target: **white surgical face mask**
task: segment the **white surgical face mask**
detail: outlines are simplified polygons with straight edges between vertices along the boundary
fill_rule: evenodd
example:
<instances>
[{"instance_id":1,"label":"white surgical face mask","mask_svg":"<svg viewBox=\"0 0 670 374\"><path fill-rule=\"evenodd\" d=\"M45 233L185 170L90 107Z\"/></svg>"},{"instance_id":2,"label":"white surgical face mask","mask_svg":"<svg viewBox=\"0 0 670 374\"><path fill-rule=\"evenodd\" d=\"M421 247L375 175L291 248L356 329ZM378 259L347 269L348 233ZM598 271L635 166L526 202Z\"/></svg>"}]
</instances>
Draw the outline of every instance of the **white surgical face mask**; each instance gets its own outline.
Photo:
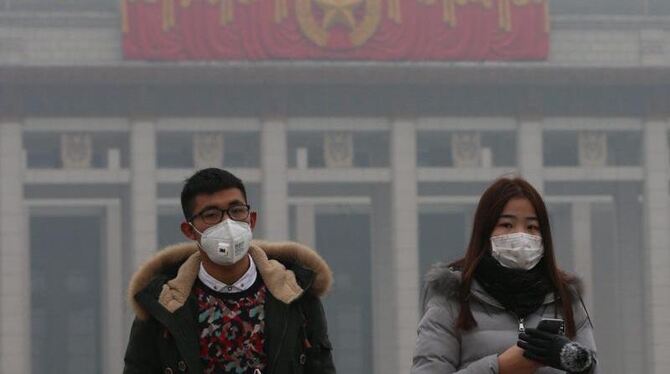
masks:
<instances>
[{"instance_id":1,"label":"white surgical face mask","mask_svg":"<svg viewBox=\"0 0 670 374\"><path fill-rule=\"evenodd\" d=\"M513 269L529 270L535 267L543 257L544 251L542 240L540 236L531 235L526 233L516 233L512 234L502 235L491 237L492 255L502 266Z\"/></svg>"},{"instance_id":2,"label":"white surgical face mask","mask_svg":"<svg viewBox=\"0 0 670 374\"><path fill-rule=\"evenodd\" d=\"M231 265L238 262L247 255L252 238L252 232L249 224L245 222L236 221L229 219L225 219L217 225L210 227L201 233L194 227L197 232L201 234L199 246L206 254L211 261L220 265Z\"/></svg>"}]
</instances>

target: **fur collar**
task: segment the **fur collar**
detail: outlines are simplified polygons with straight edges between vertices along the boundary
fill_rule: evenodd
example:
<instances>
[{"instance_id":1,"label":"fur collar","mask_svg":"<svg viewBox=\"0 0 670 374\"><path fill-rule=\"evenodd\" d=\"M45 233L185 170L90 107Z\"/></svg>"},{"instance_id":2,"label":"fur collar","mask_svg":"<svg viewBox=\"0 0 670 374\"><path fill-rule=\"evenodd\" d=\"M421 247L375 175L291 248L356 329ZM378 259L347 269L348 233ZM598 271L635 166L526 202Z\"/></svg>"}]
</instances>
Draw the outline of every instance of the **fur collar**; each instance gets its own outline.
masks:
<instances>
[{"instance_id":1,"label":"fur collar","mask_svg":"<svg viewBox=\"0 0 670 374\"><path fill-rule=\"evenodd\" d=\"M461 273L449 267L448 263L439 262L431 266L425 277L425 279L427 286L430 291L444 296L448 298L458 298L459 290L461 282Z\"/></svg>"},{"instance_id":2,"label":"fur collar","mask_svg":"<svg viewBox=\"0 0 670 374\"><path fill-rule=\"evenodd\" d=\"M249 250L250 254L270 293L279 300L287 304L293 301L302 295L304 291L299 284L293 271L287 269L282 263L295 263L307 268L315 273L314 281L308 291L313 294L320 297L328 292L333 282L333 277L331 269L322 257L313 249L295 242L271 242L254 240ZM195 242L191 242L170 246L163 249L141 266L131 279L128 290L128 300L138 318L144 320L149 319L149 313L136 301L135 296L152 282L154 278L167 270L178 266L177 275L163 285L159 297L158 302L169 311L173 312L185 304L197 277L200 265L200 253Z\"/></svg>"},{"instance_id":3,"label":"fur collar","mask_svg":"<svg viewBox=\"0 0 670 374\"><path fill-rule=\"evenodd\" d=\"M458 299L460 290L461 280L461 272L450 267L447 263L440 262L433 265L427 273L425 279L429 294L438 294L450 299ZM486 293L476 280L473 280L471 287L471 294L480 300L492 305L502 308L501 304L491 296ZM576 276L570 275L568 278L570 292L577 296L582 294L582 284L580 279ZM545 299L544 303L550 303L555 301L554 294L549 294Z\"/></svg>"}]
</instances>

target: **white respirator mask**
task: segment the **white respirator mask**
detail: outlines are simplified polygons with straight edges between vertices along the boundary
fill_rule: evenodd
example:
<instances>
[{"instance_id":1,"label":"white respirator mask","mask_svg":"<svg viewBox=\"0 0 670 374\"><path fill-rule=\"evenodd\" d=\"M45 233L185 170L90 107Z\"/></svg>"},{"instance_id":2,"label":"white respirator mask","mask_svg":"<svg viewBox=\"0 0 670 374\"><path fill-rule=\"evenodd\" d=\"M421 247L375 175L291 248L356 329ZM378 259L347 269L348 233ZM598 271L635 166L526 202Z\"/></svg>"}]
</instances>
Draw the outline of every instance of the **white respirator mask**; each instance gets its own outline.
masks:
<instances>
[{"instance_id":1,"label":"white respirator mask","mask_svg":"<svg viewBox=\"0 0 670 374\"><path fill-rule=\"evenodd\" d=\"M511 234L490 237L492 248L492 256L503 266L507 268L525 270L531 270L537 265L544 255L544 249L541 237L524 233L515 233Z\"/></svg>"},{"instance_id":2,"label":"white respirator mask","mask_svg":"<svg viewBox=\"0 0 670 374\"><path fill-rule=\"evenodd\" d=\"M208 228L201 234L193 225L193 229L201 235L199 246L206 254L211 261L219 265L231 265L236 263L246 256L252 240L252 231L250 225L246 222L237 221L230 219L226 219L218 224Z\"/></svg>"}]
</instances>

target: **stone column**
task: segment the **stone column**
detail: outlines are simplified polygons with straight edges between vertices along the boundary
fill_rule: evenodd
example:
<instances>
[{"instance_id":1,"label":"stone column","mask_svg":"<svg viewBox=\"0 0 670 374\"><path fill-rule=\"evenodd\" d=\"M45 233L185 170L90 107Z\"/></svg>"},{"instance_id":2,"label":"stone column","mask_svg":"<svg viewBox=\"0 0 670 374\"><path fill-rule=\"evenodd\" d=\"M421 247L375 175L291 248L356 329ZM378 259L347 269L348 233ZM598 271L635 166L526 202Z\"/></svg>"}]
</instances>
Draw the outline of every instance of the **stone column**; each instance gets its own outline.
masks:
<instances>
[{"instance_id":1,"label":"stone column","mask_svg":"<svg viewBox=\"0 0 670 374\"><path fill-rule=\"evenodd\" d=\"M646 347L643 299L644 287L641 281L644 275L640 259L644 257L642 234L642 212L640 200L641 188L640 183L618 182L609 188L605 187L601 193L612 193L613 203L591 203L591 239L593 276L596 281L590 294L586 294L585 301L592 300L594 305L590 315L594 318L596 340L598 347L602 372L647 372L640 354ZM580 224L574 223L575 227Z\"/></svg>"},{"instance_id":2,"label":"stone column","mask_svg":"<svg viewBox=\"0 0 670 374\"><path fill-rule=\"evenodd\" d=\"M131 159L131 198L130 211L132 254L131 272L135 270L158 250L157 231L157 196L156 173L156 142L155 123L150 120L136 120L131 125L130 147Z\"/></svg>"},{"instance_id":3,"label":"stone column","mask_svg":"<svg viewBox=\"0 0 670 374\"><path fill-rule=\"evenodd\" d=\"M668 186L670 165L668 147L668 120L651 120L644 125L644 158L645 162L644 209L646 245L647 256L646 287L647 291L646 306L646 319L649 341L647 345L648 355L647 360L650 364L650 372L657 373L670 373L670 313L670 251L668 245L670 238L669 196L670 192Z\"/></svg>"},{"instance_id":4,"label":"stone column","mask_svg":"<svg viewBox=\"0 0 670 374\"><path fill-rule=\"evenodd\" d=\"M587 202L576 202L572 204L571 214L573 243L573 257L575 273L579 275L583 283L583 287L584 301L590 313L592 318L594 318L593 300L593 262L591 212L591 204Z\"/></svg>"},{"instance_id":5,"label":"stone column","mask_svg":"<svg viewBox=\"0 0 670 374\"><path fill-rule=\"evenodd\" d=\"M128 338L127 333L131 327L125 325L124 314L127 309L124 297L125 293L122 285L124 284L123 273L122 243L123 231L121 226L122 218L121 206L117 203L106 204L105 221L105 229L103 277L105 284L103 288L103 307L102 311L103 328L101 332L102 340L102 374L109 374L123 372L123 359L125 347Z\"/></svg>"},{"instance_id":6,"label":"stone column","mask_svg":"<svg viewBox=\"0 0 670 374\"><path fill-rule=\"evenodd\" d=\"M30 251L27 240L26 223L28 217L24 206L23 179L25 163L22 144L22 125L17 121L2 121L0 125L0 373L31 373L31 346L30 342L31 332Z\"/></svg>"},{"instance_id":7,"label":"stone column","mask_svg":"<svg viewBox=\"0 0 670 374\"><path fill-rule=\"evenodd\" d=\"M542 194L544 190L543 155L543 144L542 121L533 117L521 118L518 129L517 161L521 175L527 180Z\"/></svg>"},{"instance_id":8,"label":"stone column","mask_svg":"<svg viewBox=\"0 0 670 374\"><path fill-rule=\"evenodd\" d=\"M263 180L262 185L262 209L260 213L260 224L263 228L263 238L270 240L285 240L289 238L288 221L288 200L287 155L287 143L286 124L283 119L269 118L264 121L261 136L261 149Z\"/></svg>"},{"instance_id":9,"label":"stone column","mask_svg":"<svg viewBox=\"0 0 670 374\"><path fill-rule=\"evenodd\" d=\"M392 171L391 194L391 251L390 255L393 260L392 268L394 272L394 308L397 313L395 323L395 327L397 331L397 347L395 355L388 358L397 360L395 373L405 373L409 371L416 338L416 329L419 316L420 280L418 261L418 197L416 155L416 127L413 121L397 119L392 123L391 138L391 163Z\"/></svg>"},{"instance_id":10,"label":"stone column","mask_svg":"<svg viewBox=\"0 0 670 374\"><path fill-rule=\"evenodd\" d=\"M374 189L372 196L371 234L372 248L372 296L371 311L372 315L373 369L374 374L390 374L401 373L394 358L397 350L398 332L396 328L397 315L395 297L395 287L393 263L391 237L391 220L392 216L390 190L389 186L381 186Z\"/></svg>"},{"instance_id":11,"label":"stone column","mask_svg":"<svg viewBox=\"0 0 670 374\"><path fill-rule=\"evenodd\" d=\"M648 309L645 304L647 288L645 284L648 276L646 269L645 243L644 202L640 201L640 195L644 194L642 184L618 183L615 198L616 203L614 211L608 212L614 217L615 233L601 223L600 233L593 236L614 235L614 242L611 248L600 248L600 256L594 256L601 269L616 269L613 275L608 275L602 280L602 274L605 270L600 272L601 282L605 282L596 291L599 297L599 305L607 312L597 313L596 326L608 325L621 327L611 332L596 330L601 340L605 340L602 345L608 344L612 347L603 347L611 357L603 359L612 368L620 369L624 373L634 372L651 373L652 362L647 360L649 339L646 328L647 320L644 312ZM609 213L606 211L600 213L602 222L610 218L601 215ZM613 308L610 300L617 300L618 307ZM613 257L610 259L602 259L603 255ZM627 321L623 325L620 321ZM604 314L609 315L604 319Z\"/></svg>"}]
</instances>

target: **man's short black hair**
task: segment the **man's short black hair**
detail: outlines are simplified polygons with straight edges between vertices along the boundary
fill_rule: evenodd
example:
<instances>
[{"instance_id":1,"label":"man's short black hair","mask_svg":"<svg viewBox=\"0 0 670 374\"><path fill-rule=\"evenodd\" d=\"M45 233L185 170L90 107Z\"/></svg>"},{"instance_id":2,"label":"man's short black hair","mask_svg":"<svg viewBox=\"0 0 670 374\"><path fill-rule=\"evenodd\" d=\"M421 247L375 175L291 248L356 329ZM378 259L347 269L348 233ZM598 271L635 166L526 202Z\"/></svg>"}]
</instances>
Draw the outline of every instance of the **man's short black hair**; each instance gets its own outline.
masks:
<instances>
[{"instance_id":1,"label":"man's short black hair","mask_svg":"<svg viewBox=\"0 0 670 374\"><path fill-rule=\"evenodd\" d=\"M193 175L187 179L181 193L181 204L183 213L186 220L190 220L194 213L193 208L196 196L202 194L213 194L220 191L232 188L236 188L240 190L246 202L248 203L246 191L243 182L237 177L228 171L217 168L207 168L198 171Z\"/></svg>"}]
</instances>

